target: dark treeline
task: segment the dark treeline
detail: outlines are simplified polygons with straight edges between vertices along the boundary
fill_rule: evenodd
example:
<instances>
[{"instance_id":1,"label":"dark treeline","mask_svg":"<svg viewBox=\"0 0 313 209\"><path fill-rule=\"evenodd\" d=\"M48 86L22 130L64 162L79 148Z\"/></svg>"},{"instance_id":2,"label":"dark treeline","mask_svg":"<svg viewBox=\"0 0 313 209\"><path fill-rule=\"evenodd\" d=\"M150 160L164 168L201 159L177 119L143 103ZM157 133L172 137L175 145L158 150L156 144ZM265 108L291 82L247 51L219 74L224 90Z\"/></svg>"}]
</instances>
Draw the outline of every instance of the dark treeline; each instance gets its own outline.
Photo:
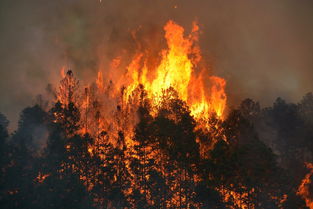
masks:
<instances>
[{"instance_id":1,"label":"dark treeline","mask_svg":"<svg viewBox=\"0 0 313 209\"><path fill-rule=\"evenodd\" d=\"M186 104L177 98L166 100L155 116L151 116L149 102L143 98L137 111L139 122L135 125L134 138L135 144L131 150L127 148L123 131L118 131L118 140L114 146L107 139L100 143L88 134L76 134L80 127L81 114L73 103L63 106L58 102L48 111L43 110L40 105L25 108L21 113L17 130L9 135L7 129L9 123L4 115L0 114L0 160L1 166L0 181L0 208L23 208L27 209L46 208L57 209L102 208L291 208L306 208L305 200L297 192L303 178L309 172L304 163L312 162L313 150L313 95L309 92L298 104L288 103L279 97L272 106L262 109L258 103L250 99L244 100L238 108L230 111L226 119L221 121L212 116L209 121L210 127L209 132L196 128L196 124ZM98 137L106 138L107 133L103 130Z\"/></svg>"}]
</instances>

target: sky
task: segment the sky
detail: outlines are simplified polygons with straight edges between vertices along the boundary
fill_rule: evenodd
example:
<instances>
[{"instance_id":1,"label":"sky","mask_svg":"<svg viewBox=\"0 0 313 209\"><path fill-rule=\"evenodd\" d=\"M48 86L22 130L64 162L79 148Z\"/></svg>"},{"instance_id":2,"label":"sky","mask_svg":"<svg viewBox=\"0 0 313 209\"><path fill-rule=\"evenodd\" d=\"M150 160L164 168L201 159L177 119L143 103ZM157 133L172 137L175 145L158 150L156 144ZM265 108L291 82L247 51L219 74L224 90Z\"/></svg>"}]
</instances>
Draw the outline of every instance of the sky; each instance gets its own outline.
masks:
<instances>
[{"instance_id":1,"label":"sky","mask_svg":"<svg viewBox=\"0 0 313 209\"><path fill-rule=\"evenodd\" d=\"M219 0L101 0L31 0L0 0L0 111L8 117L13 127L16 125L20 111L27 106L35 104L37 94L44 94L48 83L56 85L60 79L59 72L63 65L72 68L79 79L88 81L95 76L100 66L107 66L112 59L122 53L132 55L136 46L130 32L135 31L144 46L151 47L162 43L163 35L162 27L170 19L175 21L189 31L194 20L200 24L200 45L204 59L212 66L213 73L226 79L228 100L229 107L234 107L239 104L241 100L248 97L260 102L262 106L271 105L277 97L281 97L290 102L298 102L304 94L313 90L313 1L307 0L267 0L257 1L239 0L235 1Z\"/></svg>"}]
</instances>

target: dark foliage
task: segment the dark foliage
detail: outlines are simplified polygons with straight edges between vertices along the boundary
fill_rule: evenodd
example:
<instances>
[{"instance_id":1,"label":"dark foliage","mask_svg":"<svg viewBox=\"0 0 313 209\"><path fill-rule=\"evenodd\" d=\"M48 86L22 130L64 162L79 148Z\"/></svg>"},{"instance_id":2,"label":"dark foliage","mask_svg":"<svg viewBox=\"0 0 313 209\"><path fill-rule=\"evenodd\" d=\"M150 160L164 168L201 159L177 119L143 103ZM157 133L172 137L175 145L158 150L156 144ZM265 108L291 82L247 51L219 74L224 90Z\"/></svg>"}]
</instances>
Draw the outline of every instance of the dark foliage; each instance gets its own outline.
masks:
<instances>
[{"instance_id":1,"label":"dark foliage","mask_svg":"<svg viewBox=\"0 0 313 209\"><path fill-rule=\"evenodd\" d=\"M242 204L249 208L306 208L304 200L296 193L301 181L308 171L305 167L305 163L313 162L313 97L312 93L306 94L299 104L290 104L279 98L274 103L272 107L262 109L259 104L250 99L244 100L238 109L232 110L224 121L212 117L208 123L212 126L209 132L199 129L186 104L178 98L173 88L164 92L164 97L157 114L152 116L149 103L142 86L137 89L140 95L137 115L139 120L134 129L134 149L128 149L123 131L118 131L116 145L110 142L107 132L103 131L98 136L104 139L101 144L87 133L79 136L77 132L81 127L79 110L71 101L72 93L67 105L58 102L47 112L41 109L38 105L26 108L22 111L17 130L9 136L7 129L9 121L0 113L0 208L56 208L60 209L109 208L224 208L230 207L239 208ZM225 197L231 190L239 196L240 204L236 203L235 196ZM201 145L210 145L210 149L202 150Z\"/></svg>"}]
</instances>

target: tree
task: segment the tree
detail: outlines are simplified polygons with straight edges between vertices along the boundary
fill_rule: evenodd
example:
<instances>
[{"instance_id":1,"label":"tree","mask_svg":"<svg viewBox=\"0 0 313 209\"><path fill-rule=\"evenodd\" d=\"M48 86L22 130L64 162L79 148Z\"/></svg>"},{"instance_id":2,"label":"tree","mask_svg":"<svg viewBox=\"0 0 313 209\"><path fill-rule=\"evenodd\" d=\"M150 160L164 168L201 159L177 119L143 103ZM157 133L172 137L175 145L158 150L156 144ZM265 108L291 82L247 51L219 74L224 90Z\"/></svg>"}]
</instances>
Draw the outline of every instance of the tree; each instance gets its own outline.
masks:
<instances>
[{"instance_id":1,"label":"tree","mask_svg":"<svg viewBox=\"0 0 313 209\"><path fill-rule=\"evenodd\" d=\"M79 82L74 76L73 72L70 70L68 70L65 76L60 82L59 90L57 94L57 98L60 103L61 103L66 107L71 103L77 104L76 103L78 102L79 98L78 92L79 86Z\"/></svg>"},{"instance_id":2,"label":"tree","mask_svg":"<svg viewBox=\"0 0 313 209\"><path fill-rule=\"evenodd\" d=\"M8 134L7 128L9 124L9 122L5 116L1 113L0 114L0 169L1 167L0 174L0 179L3 179L4 167L6 164L7 159L6 158L8 150L8 144L7 139L9 135Z\"/></svg>"},{"instance_id":3,"label":"tree","mask_svg":"<svg viewBox=\"0 0 313 209\"><path fill-rule=\"evenodd\" d=\"M7 129L9 122L5 116L1 113L0 114L0 206L3 207L8 203L4 202L7 201L7 194L6 179L7 179L6 175L8 167L9 167L10 159L9 155L11 150L7 140L8 136L8 132Z\"/></svg>"},{"instance_id":4,"label":"tree","mask_svg":"<svg viewBox=\"0 0 313 209\"><path fill-rule=\"evenodd\" d=\"M229 142L221 141L217 143L211 153L211 159L213 163L213 174L217 184L220 182L222 183L222 194L224 189L227 192L232 191L240 194L240 198L237 200L243 205L250 207L257 204L259 205L271 202L272 205L277 204L272 200L271 195L264 196L263 194L272 194L272 196L282 196L282 192L278 191L283 179L275 178L280 176L280 170L276 164L276 158L272 152L264 143L259 140L258 136L251 123L244 118L238 110L235 110L230 113L228 117L224 122L226 138L227 138Z\"/></svg>"},{"instance_id":5,"label":"tree","mask_svg":"<svg viewBox=\"0 0 313 209\"><path fill-rule=\"evenodd\" d=\"M8 163L5 171L3 188L4 187L6 191L6 195L4 199L5 204L4 208L28 208L33 206L34 202L33 200L35 195L35 188L33 183L37 177L39 168L38 164L41 153L45 144L45 137L46 133L45 124L48 115L37 105L36 106L25 108L21 113L17 131L12 136L9 142L9 149L6 155L8 156L7 161Z\"/></svg>"},{"instance_id":6,"label":"tree","mask_svg":"<svg viewBox=\"0 0 313 209\"><path fill-rule=\"evenodd\" d=\"M50 134L47 147L45 151L45 156L43 157L40 171L45 177L38 186L37 190L45 193L45 196L37 196L38 207L41 208L93 208L93 204L90 193L88 191L88 179L81 177L87 177L89 173L86 169L87 165L90 161L90 158L87 147L89 140L88 136L82 137L75 135L68 138L66 133L64 133L64 128L58 123L51 123L50 128Z\"/></svg>"},{"instance_id":7,"label":"tree","mask_svg":"<svg viewBox=\"0 0 313 209\"><path fill-rule=\"evenodd\" d=\"M310 93L308 93L303 97L301 101L298 105L299 113L300 115L303 119L308 125L308 126L313 127L313 95L310 91Z\"/></svg>"},{"instance_id":8,"label":"tree","mask_svg":"<svg viewBox=\"0 0 313 209\"><path fill-rule=\"evenodd\" d=\"M80 127L79 123L80 119L80 113L78 108L76 107L74 103L69 103L69 105L65 107L63 107L61 103L57 102L51 109L49 112L50 114L51 119L53 122L58 124L59 128L63 130L63 132L65 132L67 136L72 136L78 131Z\"/></svg>"},{"instance_id":9,"label":"tree","mask_svg":"<svg viewBox=\"0 0 313 209\"><path fill-rule=\"evenodd\" d=\"M258 117L261 112L261 110L260 106L258 102L255 102L251 99L246 99L242 101L239 108L241 115L246 119L251 122L254 122L257 117Z\"/></svg>"}]
</instances>

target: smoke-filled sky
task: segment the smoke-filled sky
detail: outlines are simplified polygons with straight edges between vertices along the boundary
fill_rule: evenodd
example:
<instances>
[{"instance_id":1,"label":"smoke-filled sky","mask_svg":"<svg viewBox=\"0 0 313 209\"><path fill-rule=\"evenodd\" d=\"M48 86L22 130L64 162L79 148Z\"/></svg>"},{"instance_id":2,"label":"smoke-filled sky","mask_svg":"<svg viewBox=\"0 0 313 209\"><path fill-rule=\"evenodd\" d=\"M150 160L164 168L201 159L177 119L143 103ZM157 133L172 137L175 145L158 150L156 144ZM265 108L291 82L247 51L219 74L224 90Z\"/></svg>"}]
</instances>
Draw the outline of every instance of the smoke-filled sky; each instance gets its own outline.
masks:
<instances>
[{"instance_id":1,"label":"smoke-filled sky","mask_svg":"<svg viewBox=\"0 0 313 209\"><path fill-rule=\"evenodd\" d=\"M56 84L60 78L59 71L62 66L71 67L81 80L87 80L95 76L99 68L108 66L110 60L122 53L131 55L136 45L130 35L132 31L139 31L137 35L143 44L150 48L162 42L162 27L170 18L190 31L192 21L197 20L201 28L200 42L203 56L213 67L214 74L227 79L227 91L230 106L236 105L243 99L247 97L260 101L262 105L270 105L278 95L289 101L297 101L306 93L313 90L313 1L307 0L300 1L296 0L267 0L257 1L239 0L235 1L205 0L101 0L31 0L0 0L0 112L6 114L13 124L17 121L19 111L26 106L33 104L35 96L44 92L48 83Z\"/></svg>"}]
</instances>

